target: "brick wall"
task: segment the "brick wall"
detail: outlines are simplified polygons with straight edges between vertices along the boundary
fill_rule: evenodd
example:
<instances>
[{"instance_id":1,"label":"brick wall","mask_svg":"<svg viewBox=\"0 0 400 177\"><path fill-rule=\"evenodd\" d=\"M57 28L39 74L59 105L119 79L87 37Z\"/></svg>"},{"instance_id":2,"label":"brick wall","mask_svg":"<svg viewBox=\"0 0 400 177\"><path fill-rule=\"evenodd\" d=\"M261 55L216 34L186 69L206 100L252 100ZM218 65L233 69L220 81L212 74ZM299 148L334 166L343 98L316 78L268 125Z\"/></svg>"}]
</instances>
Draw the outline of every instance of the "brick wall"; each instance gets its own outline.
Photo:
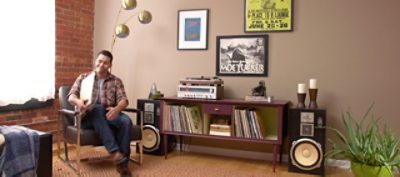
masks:
<instances>
[{"instance_id":1,"label":"brick wall","mask_svg":"<svg viewBox=\"0 0 400 177\"><path fill-rule=\"evenodd\" d=\"M92 69L94 14L94 0L55 0L56 8L56 61L55 65L56 75L56 83L55 88L57 89L62 85L71 85L79 74ZM13 111L0 113L0 125L23 125L38 130L55 133L57 126L57 119L58 115L57 110L59 109L58 96L56 94L56 98L51 106L38 109Z\"/></svg>"}]
</instances>

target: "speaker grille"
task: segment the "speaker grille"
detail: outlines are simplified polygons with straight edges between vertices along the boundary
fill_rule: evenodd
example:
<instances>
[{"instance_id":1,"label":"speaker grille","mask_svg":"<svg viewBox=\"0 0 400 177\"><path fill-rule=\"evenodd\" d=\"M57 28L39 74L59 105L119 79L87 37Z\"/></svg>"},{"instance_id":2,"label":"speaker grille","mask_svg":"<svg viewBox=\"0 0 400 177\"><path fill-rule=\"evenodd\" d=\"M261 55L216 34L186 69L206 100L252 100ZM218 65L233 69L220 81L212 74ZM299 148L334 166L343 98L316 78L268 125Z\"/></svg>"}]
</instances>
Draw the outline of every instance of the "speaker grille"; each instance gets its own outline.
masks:
<instances>
[{"instance_id":1,"label":"speaker grille","mask_svg":"<svg viewBox=\"0 0 400 177\"><path fill-rule=\"evenodd\" d=\"M323 152L321 146L321 144L311 139L307 138L303 138L292 142L292 146L290 150L290 154L292 162L292 164L299 168L299 169L306 170L312 170L320 167L323 159Z\"/></svg>"},{"instance_id":2,"label":"speaker grille","mask_svg":"<svg viewBox=\"0 0 400 177\"><path fill-rule=\"evenodd\" d=\"M150 152L154 151L158 149L160 144L160 137L159 130L153 126L151 125L145 125L143 128L143 150L146 152Z\"/></svg>"}]
</instances>

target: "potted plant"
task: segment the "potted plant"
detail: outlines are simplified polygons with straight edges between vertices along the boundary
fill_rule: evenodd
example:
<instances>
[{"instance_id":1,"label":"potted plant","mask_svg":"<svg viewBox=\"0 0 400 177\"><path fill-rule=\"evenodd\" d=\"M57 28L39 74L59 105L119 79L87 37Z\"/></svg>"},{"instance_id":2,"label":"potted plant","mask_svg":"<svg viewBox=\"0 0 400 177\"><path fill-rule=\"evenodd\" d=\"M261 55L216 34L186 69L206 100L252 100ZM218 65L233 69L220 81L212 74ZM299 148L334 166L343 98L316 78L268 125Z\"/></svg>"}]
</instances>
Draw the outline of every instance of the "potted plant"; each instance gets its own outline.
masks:
<instances>
[{"instance_id":1,"label":"potted plant","mask_svg":"<svg viewBox=\"0 0 400 177\"><path fill-rule=\"evenodd\" d=\"M329 130L333 130L340 140L340 143L336 143L332 140L328 140L332 143L332 149L325 154L326 159L336 156L340 156L350 160L351 162L351 170L356 177L380 177L393 176L393 170L400 165L400 156L398 147L399 139L385 125L384 129L380 129L378 122L380 120L369 114L373 106L374 105L372 105L360 120L355 120L350 112L348 111L342 115L342 121L346 132L342 132L335 128L329 127L324 127ZM371 120L366 124L367 119Z\"/></svg>"}]
</instances>

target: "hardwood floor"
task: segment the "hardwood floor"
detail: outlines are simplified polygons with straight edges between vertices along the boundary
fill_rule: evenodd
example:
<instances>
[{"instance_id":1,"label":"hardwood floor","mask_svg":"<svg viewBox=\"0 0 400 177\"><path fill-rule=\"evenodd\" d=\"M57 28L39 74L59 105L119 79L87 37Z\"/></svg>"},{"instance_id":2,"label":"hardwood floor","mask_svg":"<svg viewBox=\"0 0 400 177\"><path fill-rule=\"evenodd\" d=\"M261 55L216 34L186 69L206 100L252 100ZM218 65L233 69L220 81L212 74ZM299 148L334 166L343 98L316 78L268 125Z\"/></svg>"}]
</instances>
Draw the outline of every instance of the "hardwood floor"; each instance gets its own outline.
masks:
<instances>
[{"instance_id":1,"label":"hardwood floor","mask_svg":"<svg viewBox=\"0 0 400 177\"><path fill-rule=\"evenodd\" d=\"M189 152L173 152L172 154L168 155L168 159L165 161L172 160L177 160L189 163L197 162L194 164L217 164L222 167L234 169L239 169L242 171L251 173L256 172L267 174L271 174L278 177L308 177L319 176L315 175L304 174L298 173L288 172L288 167L287 163L277 164L276 171L274 174L272 171L272 162L238 158L230 157L218 156L205 154L201 154ZM353 177L353 176L349 169L343 169L335 167L325 167L325 176L334 177ZM161 161L164 161L164 156L156 158ZM150 156L149 154L145 156Z\"/></svg>"},{"instance_id":2,"label":"hardwood floor","mask_svg":"<svg viewBox=\"0 0 400 177\"><path fill-rule=\"evenodd\" d=\"M221 171L234 171L236 176L271 177L312 177L317 175L311 175L298 173L288 172L288 167L287 163L277 164L276 171L274 174L271 161L266 161L220 156L190 152L184 152L174 151L168 155L167 159L162 156L144 154L144 164L141 166L132 163L131 167L132 171L139 177L144 175L145 176L154 171L160 171L160 168L175 168L169 170L168 176L179 177L183 175L179 173L183 167L187 172L191 167L195 170L200 168L208 172L200 172L202 177L214 176ZM353 177L352 173L347 169L342 169L334 167L327 167L325 169L325 176L332 177ZM90 171L94 170L110 168L111 171L115 173L115 170L109 162L96 166L92 164L86 169ZM63 176L55 173L60 173L55 168L53 176ZM56 151L53 151L54 158L56 158ZM105 150L100 149L100 151L106 154ZM158 173L152 176L160 176ZM88 149L89 152L94 150L92 149ZM177 164L176 166L169 164ZM91 171L87 173L93 174Z\"/></svg>"}]
</instances>

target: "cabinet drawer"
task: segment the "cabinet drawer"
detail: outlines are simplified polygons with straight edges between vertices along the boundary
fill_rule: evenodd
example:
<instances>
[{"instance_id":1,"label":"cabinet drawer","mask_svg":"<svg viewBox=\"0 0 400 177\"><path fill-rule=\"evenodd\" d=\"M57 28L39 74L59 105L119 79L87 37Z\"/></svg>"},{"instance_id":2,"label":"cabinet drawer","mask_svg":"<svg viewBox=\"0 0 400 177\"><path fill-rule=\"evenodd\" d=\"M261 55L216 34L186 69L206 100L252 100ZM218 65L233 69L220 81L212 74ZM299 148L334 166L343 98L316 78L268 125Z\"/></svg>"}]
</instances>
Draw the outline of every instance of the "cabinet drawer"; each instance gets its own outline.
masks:
<instances>
[{"instance_id":1,"label":"cabinet drawer","mask_svg":"<svg viewBox=\"0 0 400 177\"><path fill-rule=\"evenodd\" d=\"M227 115L231 115L233 110L233 106L229 105L210 104L203 104L202 106L204 114L205 113L210 114Z\"/></svg>"}]
</instances>

